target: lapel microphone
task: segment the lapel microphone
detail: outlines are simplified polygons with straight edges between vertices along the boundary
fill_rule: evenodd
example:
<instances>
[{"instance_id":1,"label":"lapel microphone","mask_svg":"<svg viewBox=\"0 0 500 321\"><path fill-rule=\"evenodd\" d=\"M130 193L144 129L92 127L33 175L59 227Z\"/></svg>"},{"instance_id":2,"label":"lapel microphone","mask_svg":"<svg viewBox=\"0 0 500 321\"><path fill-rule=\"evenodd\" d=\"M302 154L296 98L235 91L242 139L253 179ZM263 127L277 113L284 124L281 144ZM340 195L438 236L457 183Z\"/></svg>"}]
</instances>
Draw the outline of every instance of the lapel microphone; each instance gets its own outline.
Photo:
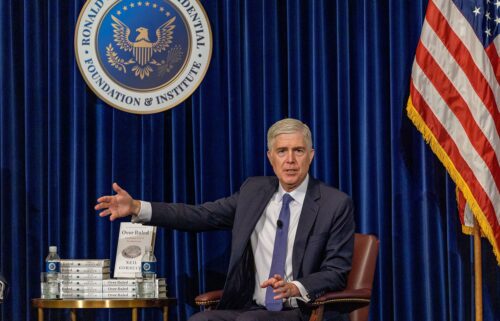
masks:
<instances>
[{"instance_id":1,"label":"lapel microphone","mask_svg":"<svg viewBox=\"0 0 500 321\"><path fill-rule=\"evenodd\" d=\"M283 226L283 222L282 221L278 219L277 222L277 226L280 230Z\"/></svg>"}]
</instances>

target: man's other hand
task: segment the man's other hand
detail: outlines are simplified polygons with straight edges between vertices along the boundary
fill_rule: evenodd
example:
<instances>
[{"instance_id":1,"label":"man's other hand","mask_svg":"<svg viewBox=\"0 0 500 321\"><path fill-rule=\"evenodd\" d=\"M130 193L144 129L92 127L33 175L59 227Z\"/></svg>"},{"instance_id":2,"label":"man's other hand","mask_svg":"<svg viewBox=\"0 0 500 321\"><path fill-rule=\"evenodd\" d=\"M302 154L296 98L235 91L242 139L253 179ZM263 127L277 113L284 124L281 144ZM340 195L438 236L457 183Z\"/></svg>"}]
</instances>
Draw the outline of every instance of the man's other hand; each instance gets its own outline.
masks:
<instances>
[{"instance_id":1,"label":"man's other hand","mask_svg":"<svg viewBox=\"0 0 500 321\"><path fill-rule=\"evenodd\" d=\"M292 297L301 297L300 292L298 288L294 283L287 282L279 275L277 274L265 281L260 285L262 289L270 286L275 290L272 291L276 294L273 298L276 300L280 299L284 299Z\"/></svg>"}]
</instances>

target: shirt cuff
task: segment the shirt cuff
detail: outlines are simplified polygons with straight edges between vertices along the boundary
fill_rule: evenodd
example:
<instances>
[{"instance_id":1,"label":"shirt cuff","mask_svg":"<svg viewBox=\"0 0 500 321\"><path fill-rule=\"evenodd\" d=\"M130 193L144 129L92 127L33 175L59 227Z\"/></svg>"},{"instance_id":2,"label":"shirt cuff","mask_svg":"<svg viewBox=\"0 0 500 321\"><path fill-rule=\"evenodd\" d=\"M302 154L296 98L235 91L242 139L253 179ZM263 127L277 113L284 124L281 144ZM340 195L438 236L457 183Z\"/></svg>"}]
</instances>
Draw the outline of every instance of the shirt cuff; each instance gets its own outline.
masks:
<instances>
[{"instance_id":1,"label":"shirt cuff","mask_svg":"<svg viewBox=\"0 0 500 321\"><path fill-rule=\"evenodd\" d=\"M147 223L151 221L152 213L152 207L150 202L140 201L141 205L141 207L138 216L132 215L131 223Z\"/></svg>"},{"instance_id":2,"label":"shirt cuff","mask_svg":"<svg viewBox=\"0 0 500 321\"><path fill-rule=\"evenodd\" d=\"M300 282L296 281L291 281L291 283L295 284L299 290L301 297L296 297L296 299L300 300L307 303L308 302L310 301L307 290L305 288Z\"/></svg>"}]
</instances>

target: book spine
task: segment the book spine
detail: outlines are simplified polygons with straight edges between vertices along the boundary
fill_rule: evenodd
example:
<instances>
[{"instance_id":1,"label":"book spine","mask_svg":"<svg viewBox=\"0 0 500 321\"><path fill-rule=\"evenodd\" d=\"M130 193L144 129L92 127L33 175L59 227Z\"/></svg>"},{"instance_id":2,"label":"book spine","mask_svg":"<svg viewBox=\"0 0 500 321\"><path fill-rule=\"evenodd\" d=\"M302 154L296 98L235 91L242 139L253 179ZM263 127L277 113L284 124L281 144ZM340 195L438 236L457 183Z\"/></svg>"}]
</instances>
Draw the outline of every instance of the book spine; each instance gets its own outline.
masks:
<instances>
[{"instance_id":1,"label":"book spine","mask_svg":"<svg viewBox=\"0 0 500 321\"><path fill-rule=\"evenodd\" d=\"M167 292L155 292L155 297L158 298L162 298L167 297Z\"/></svg>"},{"instance_id":2,"label":"book spine","mask_svg":"<svg viewBox=\"0 0 500 321\"><path fill-rule=\"evenodd\" d=\"M63 266L61 269L61 272L70 274L71 273L80 273L84 274L91 273L103 273L105 274L110 272L110 271L109 267L67 267Z\"/></svg>"},{"instance_id":3,"label":"book spine","mask_svg":"<svg viewBox=\"0 0 500 321\"><path fill-rule=\"evenodd\" d=\"M138 296L134 293L128 293L120 292L122 293L116 292L118 293L112 292L103 292L102 294L102 298L109 299L128 298L135 298Z\"/></svg>"},{"instance_id":4,"label":"book spine","mask_svg":"<svg viewBox=\"0 0 500 321\"><path fill-rule=\"evenodd\" d=\"M97 260L78 260L64 259L60 261L62 267L109 267L110 265L110 261L109 259Z\"/></svg>"},{"instance_id":5,"label":"book spine","mask_svg":"<svg viewBox=\"0 0 500 321\"><path fill-rule=\"evenodd\" d=\"M110 279L106 280L103 280L103 285L106 286L135 286L136 284L136 280L134 279Z\"/></svg>"},{"instance_id":6,"label":"book spine","mask_svg":"<svg viewBox=\"0 0 500 321\"><path fill-rule=\"evenodd\" d=\"M103 286L102 289L103 292L131 292L135 293L137 290L135 285L121 286L116 286L110 285L112 286Z\"/></svg>"},{"instance_id":7,"label":"book spine","mask_svg":"<svg viewBox=\"0 0 500 321\"><path fill-rule=\"evenodd\" d=\"M62 273L61 276L63 280L84 280L82 279L89 280L102 280L111 278L109 273L105 274L97 273L87 273L83 274L75 273Z\"/></svg>"},{"instance_id":8,"label":"book spine","mask_svg":"<svg viewBox=\"0 0 500 321\"><path fill-rule=\"evenodd\" d=\"M103 280L62 280L62 285L65 286L98 286L102 288L103 282Z\"/></svg>"},{"instance_id":9,"label":"book spine","mask_svg":"<svg viewBox=\"0 0 500 321\"><path fill-rule=\"evenodd\" d=\"M93 293L100 292L104 291L102 286L82 285L73 285L65 286L63 285L61 289L62 291L67 293L74 292L86 292Z\"/></svg>"},{"instance_id":10,"label":"book spine","mask_svg":"<svg viewBox=\"0 0 500 321\"><path fill-rule=\"evenodd\" d=\"M103 294L101 293L89 293L85 292L81 293L76 292L73 292L69 293L61 293L61 298L64 299L101 299L103 298Z\"/></svg>"}]
</instances>

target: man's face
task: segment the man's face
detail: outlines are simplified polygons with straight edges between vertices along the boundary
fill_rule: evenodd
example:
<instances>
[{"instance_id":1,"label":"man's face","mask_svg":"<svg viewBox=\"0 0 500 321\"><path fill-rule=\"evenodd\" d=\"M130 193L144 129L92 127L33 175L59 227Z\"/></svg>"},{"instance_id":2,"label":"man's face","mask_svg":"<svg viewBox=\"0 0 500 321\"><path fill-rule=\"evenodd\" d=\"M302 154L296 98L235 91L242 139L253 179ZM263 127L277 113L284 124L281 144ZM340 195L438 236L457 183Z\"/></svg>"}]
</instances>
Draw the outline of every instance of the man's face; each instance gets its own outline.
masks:
<instances>
[{"instance_id":1,"label":"man's face","mask_svg":"<svg viewBox=\"0 0 500 321\"><path fill-rule=\"evenodd\" d=\"M307 148L302 132L296 132L298 133L282 134L278 135L275 139L271 150L268 150L267 155L275 173L284 189L289 192L298 187L303 181L307 175L312 160L314 156L314 150Z\"/></svg>"}]
</instances>

